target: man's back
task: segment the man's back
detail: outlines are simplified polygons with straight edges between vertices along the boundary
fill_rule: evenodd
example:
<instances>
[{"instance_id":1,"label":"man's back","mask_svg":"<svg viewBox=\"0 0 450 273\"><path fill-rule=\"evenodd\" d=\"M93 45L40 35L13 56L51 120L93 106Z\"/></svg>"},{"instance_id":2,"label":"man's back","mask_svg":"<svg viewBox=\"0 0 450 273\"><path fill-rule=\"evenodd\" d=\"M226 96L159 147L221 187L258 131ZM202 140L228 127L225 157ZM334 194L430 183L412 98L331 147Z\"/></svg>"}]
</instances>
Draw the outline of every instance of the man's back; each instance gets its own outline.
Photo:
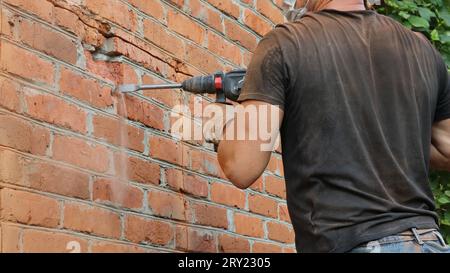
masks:
<instances>
[{"instance_id":1,"label":"man's back","mask_svg":"<svg viewBox=\"0 0 450 273\"><path fill-rule=\"evenodd\" d=\"M296 232L296 244L299 251L326 252L338 252L347 251L362 243L404 231L410 228L437 228L433 196L428 183L428 176L432 123L442 115L437 108L439 94L448 82L445 65L431 45L426 41L389 18L370 11L343 12L332 10L325 10L318 13L310 14L298 22L280 26L266 36L260 44L249 69L241 100L256 99L279 105L284 111L284 118L281 130L289 212ZM263 51L267 54L257 54Z\"/></svg>"}]
</instances>

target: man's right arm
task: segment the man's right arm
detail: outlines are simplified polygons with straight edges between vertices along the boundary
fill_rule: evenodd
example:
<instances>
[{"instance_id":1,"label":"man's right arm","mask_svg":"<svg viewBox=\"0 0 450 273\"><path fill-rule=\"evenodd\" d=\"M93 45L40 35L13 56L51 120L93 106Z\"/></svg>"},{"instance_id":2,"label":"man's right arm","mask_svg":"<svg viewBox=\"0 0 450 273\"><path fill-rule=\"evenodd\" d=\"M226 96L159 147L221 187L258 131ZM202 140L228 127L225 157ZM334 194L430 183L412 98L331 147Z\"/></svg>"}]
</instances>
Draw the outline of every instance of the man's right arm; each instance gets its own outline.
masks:
<instances>
[{"instance_id":1,"label":"man's right arm","mask_svg":"<svg viewBox=\"0 0 450 273\"><path fill-rule=\"evenodd\" d=\"M431 158L430 164L433 170L450 171L450 119L445 119L445 120L438 122L433 125L432 132Z\"/></svg>"}]
</instances>

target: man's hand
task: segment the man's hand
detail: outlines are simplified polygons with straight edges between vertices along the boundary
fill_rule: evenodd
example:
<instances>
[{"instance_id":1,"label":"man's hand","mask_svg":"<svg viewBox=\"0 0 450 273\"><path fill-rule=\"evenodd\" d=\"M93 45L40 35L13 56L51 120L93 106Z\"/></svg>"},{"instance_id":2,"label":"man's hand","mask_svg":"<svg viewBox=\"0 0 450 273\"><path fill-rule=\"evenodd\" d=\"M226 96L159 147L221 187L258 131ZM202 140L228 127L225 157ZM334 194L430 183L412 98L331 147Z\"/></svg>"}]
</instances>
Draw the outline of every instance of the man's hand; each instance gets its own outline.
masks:
<instances>
[{"instance_id":1,"label":"man's hand","mask_svg":"<svg viewBox=\"0 0 450 273\"><path fill-rule=\"evenodd\" d=\"M431 168L435 170L450 171L450 119L448 119L437 123L433 125L432 132L431 160L430 161Z\"/></svg>"},{"instance_id":2,"label":"man's hand","mask_svg":"<svg viewBox=\"0 0 450 273\"><path fill-rule=\"evenodd\" d=\"M235 106L239 104L235 103L224 104L220 103L212 103L207 106L203 115L203 135L206 142L211 143L218 145L223 138L224 138L223 133L225 126L233 120L235 116Z\"/></svg>"}]
</instances>

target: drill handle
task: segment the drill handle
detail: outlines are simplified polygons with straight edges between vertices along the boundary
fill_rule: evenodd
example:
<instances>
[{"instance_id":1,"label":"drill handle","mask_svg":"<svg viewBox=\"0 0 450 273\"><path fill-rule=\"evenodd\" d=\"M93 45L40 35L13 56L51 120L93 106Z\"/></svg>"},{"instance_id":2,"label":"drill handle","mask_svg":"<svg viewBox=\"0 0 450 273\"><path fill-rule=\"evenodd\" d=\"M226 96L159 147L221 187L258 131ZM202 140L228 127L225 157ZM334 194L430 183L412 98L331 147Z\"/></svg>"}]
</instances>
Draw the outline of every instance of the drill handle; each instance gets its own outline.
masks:
<instances>
[{"instance_id":1,"label":"drill handle","mask_svg":"<svg viewBox=\"0 0 450 273\"><path fill-rule=\"evenodd\" d=\"M246 73L246 69L236 69L224 74L223 77L223 85L222 89L225 96L227 98L233 101L237 101L241 92L242 86L243 88Z\"/></svg>"}]
</instances>

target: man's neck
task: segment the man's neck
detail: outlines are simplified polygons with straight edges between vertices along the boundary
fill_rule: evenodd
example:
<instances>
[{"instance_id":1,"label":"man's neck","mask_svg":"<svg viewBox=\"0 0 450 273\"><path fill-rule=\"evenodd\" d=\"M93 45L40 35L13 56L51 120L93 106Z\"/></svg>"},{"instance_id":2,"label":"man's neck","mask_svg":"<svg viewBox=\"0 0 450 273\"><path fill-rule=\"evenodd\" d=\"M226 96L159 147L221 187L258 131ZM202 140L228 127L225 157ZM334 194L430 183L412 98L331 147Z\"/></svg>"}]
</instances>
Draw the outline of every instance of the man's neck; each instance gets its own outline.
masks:
<instances>
[{"instance_id":1,"label":"man's neck","mask_svg":"<svg viewBox=\"0 0 450 273\"><path fill-rule=\"evenodd\" d=\"M336 0L331 2L324 8L329 9L331 9L343 11L350 11L365 10L366 8L363 1L359 0Z\"/></svg>"}]
</instances>

